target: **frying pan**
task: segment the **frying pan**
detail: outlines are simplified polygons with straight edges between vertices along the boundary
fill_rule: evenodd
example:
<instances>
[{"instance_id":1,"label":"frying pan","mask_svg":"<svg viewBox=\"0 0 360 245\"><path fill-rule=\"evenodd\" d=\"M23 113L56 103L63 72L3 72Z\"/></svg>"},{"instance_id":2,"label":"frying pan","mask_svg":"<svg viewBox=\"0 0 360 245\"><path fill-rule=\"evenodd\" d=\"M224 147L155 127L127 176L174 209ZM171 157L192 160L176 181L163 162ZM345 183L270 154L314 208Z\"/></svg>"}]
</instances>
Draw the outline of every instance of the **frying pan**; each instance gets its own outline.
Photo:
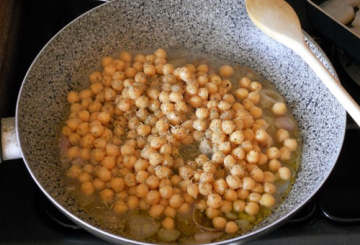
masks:
<instances>
[{"instance_id":1,"label":"frying pan","mask_svg":"<svg viewBox=\"0 0 360 245\"><path fill-rule=\"evenodd\" d=\"M294 184L285 201L275 209L271 215L243 235L229 240L213 243L220 244L236 242L242 243L271 231L282 224L297 211L314 195L324 182L333 168L341 149L345 131L346 115L345 111L306 64L295 53L261 33L250 21L245 10L244 1L234 1L230 0L216 1L171 0L167 1L153 0L151 1L113 1L96 8L75 20L58 33L42 50L34 61L26 75L19 94L15 118L17 141L21 149L21 154L32 177L42 191L59 210L81 227L99 237L113 243L130 244L145 244L115 234L97 222L82 209L67 191L61 176L58 143L61 125L69 108L66 102L66 94L71 90L79 90L88 86L87 76L97 65L101 57L107 56L122 50L138 50L161 47L195 49L250 67L272 82L285 98L290 110L298 121L301 136L302 152L300 167ZM332 66L320 48L305 34L306 39L311 48L333 74Z\"/></svg>"}]
</instances>

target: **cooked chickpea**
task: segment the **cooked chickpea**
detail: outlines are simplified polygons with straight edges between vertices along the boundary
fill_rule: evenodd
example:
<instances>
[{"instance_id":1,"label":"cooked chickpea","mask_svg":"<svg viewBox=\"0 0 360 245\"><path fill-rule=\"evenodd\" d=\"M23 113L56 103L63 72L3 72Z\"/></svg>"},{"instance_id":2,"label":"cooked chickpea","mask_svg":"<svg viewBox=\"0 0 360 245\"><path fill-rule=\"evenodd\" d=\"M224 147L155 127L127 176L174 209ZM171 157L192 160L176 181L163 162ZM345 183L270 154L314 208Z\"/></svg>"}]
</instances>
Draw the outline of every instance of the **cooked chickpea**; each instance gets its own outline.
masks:
<instances>
[{"instance_id":1,"label":"cooked chickpea","mask_svg":"<svg viewBox=\"0 0 360 245\"><path fill-rule=\"evenodd\" d=\"M250 173L250 176L257 182L262 182L264 178L264 173L260 168L256 167L255 168L254 167Z\"/></svg>"},{"instance_id":2,"label":"cooked chickpea","mask_svg":"<svg viewBox=\"0 0 360 245\"><path fill-rule=\"evenodd\" d=\"M265 207L270 208L274 206L276 202L274 197L270 194L268 193L266 193L262 195L260 200L259 201L260 205Z\"/></svg>"},{"instance_id":3,"label":"cooked chickpea","mask_svg":"<svg viewBox=\"0 0 360 245\"><path fill-rule=\"evenodd\" d=\"M210 207L207 207L205 213L208 218L212 220L213 219L216 217L220 216L221 212L219 209L215 209Z\"/></svg>"},{"instance_id":4,"label":"cooked chickpea","mask_svg":"<svg viewBox=\"0 0 360 245\"><path fill-rule=\"evenodd\" d=\"M224 229L227 223L226 219L222 217L218 216L220 217L215 217L212 221L212 223L214 227L214 228L219 229Z\"/></svg>"},{"instance_id":5,"label":"cooked chickpea","mask_svg":"<svg viewBox=\"0 0 360 245\"><path fill-rule=\"evenodd\" d=\"M102 201L109 202L111 202L114 196L114 194L113 190L105 188L105 190L104 188L101 192L100 190L100 196Z\"/></svg>"},{"instance_id":6,"label":"cooked chickpea","mask_svg":"<svg viewBox=\"0 0 360 245\"><path fill-rule=\"evenodd\" d=\"M191 207L188 203L184 202L183 202L179 208L177 210L178 213L181 214L188 214L190 212L191 208Z\"/></svg>"},{"instance_id":7,"label":"cooked chickpea","mask_svg":"<svg viewBox=\"0 0 360 245\"><path fill-rule=\"evenodd\" d=\"M162 222L162 227L167 230L172 230L175 228L175 224L174 220L171 217L167 216L169 217L164 218Z\"/></svg>"},{"instance_id":8,"label":"cooked chickpea","mask_svg":"<svg viewBox=\"0 0 360 245\"><path fill-rule=\"evenodd\" d=\"M226 181L229 187L233 189L237 189L241 187L242 187L242 183L240 178L237 176L227 176L226 179Z\"/></svg>"},{"instance_id":9,"label":"cooked chickpea","mask_svg":"<svg viewBox=\"0 0 360 245\"><path fill-rule=\"evenodd\" d=\"M218 194L214 193L215 194L211 194L206 198L208 198L207 201L207 205L212 208L216 209L221 207L223 203L222 197Z\"/></svg>"},{"instance_id":10,"label":"cooked chickpea","mask_svg":"<svg viewBox=\"0 0 360 245\"><path fill-rule=\"evenodd\" d=\"M169 200L169 205L174 208L177 209L183 204L184 200L181 196L182 195L176 194L175 194L171 196Z\"/></svg>"},{"instance_id":11,"label":"cooked chickpea","mask_svg":"<svg viewBox=\"0 0 360 245\"><path fill-rule=\"evenodd\" d=\"M151 205L156 205L160 200L160 195L158 191L154 190L150 190L147 194L145 198L146 202Z\"/></svg>"},{"instance_id":12,"label":"cooked chickpea","mask_svg":"<svg viewBox=\"0 0 360 245\"><path fill-rule=\"evenodd\" d=\"M122 200L118 200L114 205L113 208L114 212L119 213L117 214L122 214L126 213L129 208L126 203Z\"/></svg>"},{"instance_id":13,"label":"cooked chickpea","mask_svg":"<svg viewBox=\"0 0 360 245\"><path fill-rule=\"evenodd\" d=\"M154 175L150 175L147 179L146 181L146 185L151 189L153 190L157 189L160 183L160 181L158 177Z\"/></svg>"},{"instance_id":14,"label":"cooked chickpea","mask_svg":"<svg viewBox=\"0 0 360 245\"><path fill-rule=\"evenodd\" d=\"M285 103L281 102L278 102L274 104L272 108L272 112L276 115L285 115L287 111L287 107L286 107Z\"/></svg>"},{"instance_id":15,"label":"cooked chickpea","mask_svg":"<svg viewBox=\"0 0 360 245\"><path fill-rule=\"evenodd\" d=\"M289 180L291 178L292 174L290 168L283 166L284 167L280 167L278 170L279 177L284 180Z\"/></svg>"},{"instance_id":16,"label":"cooked chickpea","mask_svg":"<svg viewBox=\"0 0 360 245\"><path fill-rule=\"evenodd\" d=\"M298 145L296 140L291 138L288 138L283 141L283 145L289 149L291 151L295 151L297 149Z\"/></svg>"},{"instance_id":17,"label":"cooked chickpea","mask_svg":"<svg viewBox=\"0 0 360 245\"><path fill-rule=\"evenodd\" d=\"M266 152L266 153L269 159L278 159L280 156L280 151L279 149L275 147L273 147L269 148Z\"/></svg>"},{"instance_id":18,"label":"cooked chickpea","mask_svg":"<svg viewBox=\"0 0 360 245\"><path fill-rule=\"evenodd\" d=\"M140 184L136 186L136 196L143 199L146 198L147 194L148 194L149 190L148 186L145 184Z\"/></svg>"},{"instance_id":19,"label":"cooked chickpea","mask_svg":"<svg viewBox=\"0 0 360 245\"><path fill-rule=\"evenodd\" d=\"M239 145L244 142L245 138L245 136L243 132L238 130L234 132L230 135L230 142L234 143L235 144Z\"/></svg>"},{"instance_id":20,"label":"cooked chickpea","mask_svg":"<svg viewBox=\"0 0 360 245\"><path fill-rule=\"evenodd\" d=\"M249 91L245 88L241 88L237 89L234 93L234 94L238 99L242 101L248 97L249 93Z\"/></svg>"},{"instance_id":21,"label":"cooked chickpea","mask_svg":"<svg viewBox=\"0 0 360 245\"><path fill-rule=\"evenodd\" d=\"M171 198L171 197L173 194L173 188L170 186L163 186L161 187L160 187L159 191L160 195L163 199L167 199Z\"/></svg>"},{"instance_id":22,"label":"cooked chickpea","mask_svg":"<svg viewBox=\"0 0 360 245\"><path fill-rule=\"evenodd\" d=\"M149 215L153 218L157 218L160 217L163 212L165 208L165 207L159 204L154 204L156 205L151 206L149 211Z\"/></svg>"},{"instance_id":23,"label":"cooked chickpea","mask_svg":"<svg viewBox=\"0 0 360 245\"><path fill-rule=\"evenodd\" d=\"M98 178L97 178L95 179L94 179L93 183L95 190L100 191L104 189L106 185L106 183Z\"/></svg>"},{"instance_id":24,"label":"cooked chickpea","mask_svg":"<svg viewBox=\"0 0 360 245\"><path fill-rule=\"evenodd\" d=\"M290 160L291 156L291 152L289 148L285 147L281 147L280 150L280 155L279 159L282 161L285 161Z\"/></svg>"},{"instance_id":25,"label":"cooked chickpea","mask_svg":"<svg viewBox=\"0 0 360 245\"><path fill-rule=\"evenodd\" d=\"M220 77L221 76L225 78L228 78L232 76L234 73L234 69L229 65L223 65L225 66L221 66L219 70Z\"/></svg>"},{"instance_id":26,"label":"cooked chickpea","mask_svg":"<svg viewBox=\"0 0 360 245\"><path fill-rule=\"evenodd\" d=\"M205 108L199 108L196 110L196 114L197 118L201 119L205 119L209 117L209 109Z\"/></svg>"},{"instance_id":27,"label":"cooked chickpea","mask_svg":"<svg viewBox=\"0 0 360 245\"><path fill-rule=\"evenodd\" d=\"M258 214L260 208L258 204L254 202L250 202L246 204L244 211L247 213L251 215L255 215Z\"/></svg>"},{"instance_id":28,"label":"cooked chickpea","mask_svg":"<svg viewBox=\"0 0 360 245\"><path fill-rule=\"evenodd\" d=\"M276 138L278 142L283 142L290 137L290 135L288 131L284 129L278 129L276 133Z\"/></svg>"},{"instance_id":29,"label":"cooked chickpea","mask_svg":"<svg viewBox=\"0 0 360 245\"><path fill-rule=\"evenodd\" d=\"M199 183L198 188L199 193L204 196L208 196L211 192L213 188L211 184L209 183Z\"/></svg>"},{"instance_id":30,"label":"cooked chickpea","mask_svg":"<svg viewBox=\"0 0 360 245\"><path fill-rule=\"evenodd\" d=\"M243 180L243 187L241 187L245 190L250 190L254 188L255 186L255 180L250 177L244 177Z\"/></svg>"},{"instance_id":31,"label":"cooked chickpea","mask_svg":"<svg viewBox=\"0 0 360 245\"><path fill-rule=\"evenodd\" d=\"M222 131L226 134L231 135L234 131L236 127L235 123L230 120L224 120L221 125L222 129Z\"/></svg>"},{"instance_id":32,"label":"cooked chickpea","mask_svg":"<svg viewBox=\"0 0 360 245\"><path fill-rule=\"evenodd\" d=\"M226 224L225 228L225 232L229 234L236 234L234 233L238 232L239 228L237 224L233 221L228 221Z\"/></svg>"},{"instance_id":33,"label":"cooked chickpea","mask_svg":"<svg viewBox=\"0 0 360 245\"><path fill-rule=\"evenodd\" d=\"M82 193L86 194L87 195L92 195L94 193L95 189L93 183L89 180L82 182L80 189L81 189Z\"/></svg>"}]
</instances>

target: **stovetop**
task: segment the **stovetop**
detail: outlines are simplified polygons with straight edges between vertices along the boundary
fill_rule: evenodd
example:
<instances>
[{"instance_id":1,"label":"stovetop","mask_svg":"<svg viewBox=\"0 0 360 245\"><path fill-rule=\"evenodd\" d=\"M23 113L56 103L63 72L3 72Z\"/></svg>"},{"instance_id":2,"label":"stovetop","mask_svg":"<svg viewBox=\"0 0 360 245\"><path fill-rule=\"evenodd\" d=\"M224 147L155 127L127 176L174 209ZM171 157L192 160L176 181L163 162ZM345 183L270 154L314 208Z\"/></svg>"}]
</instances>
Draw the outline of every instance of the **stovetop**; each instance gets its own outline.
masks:
<instances>
[{"instance_id":1,"label":"stovetop","mask_svg":"<svg viewBox=\"0 0 360 245\"><path fill-rule=\"evenodd\" d=\"M336 166L329 178L321 189L299 213L280 228L258 240L248 243L254 245L291 244L357 244L360 240L360 207L359 182L360 164L358 154L360 131L356 124L348 117L347 127L344 144ZM63 216L57 210L45 197L36 185L29 174L22 159L5 162L0 165L0 244L58 244L77 243L105 244L107 243L83 230ZM3 117L14 116L18 90L29 66L46 42L64 26L78 16L90 9L103 3L103 1L91 0L18 0L16 4L16 13L20 17L14 51L9 61L13 64L7 79L0 82L7 90L6 97L0 98L0 111ZM304 30L316 40L331 60L345 88L359 101L360 87L354 84L343 70L337 57L338 50L327 40L320 36L307 20L305 5L305 0L288 0L298 14Z\"/></svg>"}]
</instances>

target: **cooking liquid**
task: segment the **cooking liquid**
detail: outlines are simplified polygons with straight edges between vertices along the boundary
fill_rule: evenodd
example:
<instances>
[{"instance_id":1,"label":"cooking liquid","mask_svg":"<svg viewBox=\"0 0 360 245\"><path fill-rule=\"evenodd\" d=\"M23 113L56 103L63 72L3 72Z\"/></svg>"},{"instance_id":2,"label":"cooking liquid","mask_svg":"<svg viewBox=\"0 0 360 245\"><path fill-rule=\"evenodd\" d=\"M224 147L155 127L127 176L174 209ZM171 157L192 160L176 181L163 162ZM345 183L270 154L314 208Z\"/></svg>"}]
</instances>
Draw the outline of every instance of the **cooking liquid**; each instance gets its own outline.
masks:
<instances>
[{"instance_id":1,"label":"cooking liquid","mask_svg":"<svg viewBox=\"0 0 360 245\"><path fill-rule=\"evenodd\" d=\"M102 201L96 191L92 196L84 195L80 190L80 183L75 179L68 178L66 172L72 164L66 157L60 156L64 171L64 180L68 189L79 204L91 217L93 217L102 228L111 232L131 239L154 243L168 243L158 239L156 234L149 238L141 239L129 233L127 221L132 215L137 214L148 216L147 212L143 211L138 208L134 210L130 210L126 213L122 215L116 214L112 209L115 201L108 203ZM237 82L244 77L248 77L253 81L257 81L261 82L263 87L274 92L279 99L280 94L271 83L260 76L251 69L233 62L226 61L214 56L193 50L166 50L168 55L167 62L173 64L174 68L181 67L190 63L196 67L200 64L207 64L209 68L209 74L214 73L218 74L219 68L223 65L230 65L234 68L235 74L228 79L234 84L232 92L238 88ZM245 221L237 234L230 235L225 233L217 240L223 240L238 236L250 230L254 226L266 218L286 197L291 188L291 186L295 180L295 176L299 165L301 152L300 144L297 151L293 152L290 160L286 161L282 161L283 165L289 167L292 171L292 178L287 181L279 179L274 183L277 188L277 192L273 195L276 200L276 204L272 209L261 207L259 212L256 216L249 215L244 212L237 214L239 218ZM189 159L193 161L201 152L199 150L199 141L192 144L193 145L180 147L179 151L186 163ZM260 105L263 110L263 117L270 125L266 131L274 140L274 146L280 149L280 145L275 139L275 135L276 129L270 107L266 108ZM199 230L191 220L191 214L189 218L186 222L188 234L181 234L175 243L193 243L191 236ZM290 132L290 138L294 138L299 142L299 133L296 122L296 126L294 130ZM130 52L135 55L139 53L146 54L153 53L154 49ZM285 115L295 122L294 118L289 112ZM181 224L179 220L174 229ZM99 65L96 70L102 70ZM261 167L263 171L269 170ZM113 57L119 57L117 53Z\"/></svg>"}]
</instances>

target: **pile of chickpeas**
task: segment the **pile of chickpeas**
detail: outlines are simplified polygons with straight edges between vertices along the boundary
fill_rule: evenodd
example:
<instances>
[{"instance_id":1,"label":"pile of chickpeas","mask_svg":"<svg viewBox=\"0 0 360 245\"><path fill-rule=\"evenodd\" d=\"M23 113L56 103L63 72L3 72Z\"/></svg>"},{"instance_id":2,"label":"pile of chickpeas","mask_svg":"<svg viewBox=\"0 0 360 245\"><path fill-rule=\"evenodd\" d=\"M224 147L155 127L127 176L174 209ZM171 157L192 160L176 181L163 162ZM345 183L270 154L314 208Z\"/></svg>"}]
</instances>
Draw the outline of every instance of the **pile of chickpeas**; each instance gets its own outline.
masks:
<instances>
[{"instance_id":1,"label":"pile of chickpeas","mask_svg":"<svg viewBox=\"0 0 360 245\"><path fill-rule=\"evenodd\" d=\"M270 124L263 118L264 109L259 107L262 84L243 76L236 85L229 81L235 70L229 65L221 66L219 70L215 71L205 63L197 65L187 64L182 67L176 67L167 61L167 53L161 48L152 53L133 55L123 50L118 57L109 56L102 59L102 69L91 73L89 77L90 87L79 92L73 91L68 93L67 99L70 104L70 114L62 130L69 144L65 158L73 163L67 171L67 178L77 179L82 195L98 195L102 201L110 204L114 212L121 215L135 209L145 211L151 217L160 221L163 228L168 230L177 229L176 218L178 214L188 214L194 208L211 220L214 229L221 230L229 234L235 234L240 230L237 221L241 214L256 216L262 208L271 209L277 204L273 194L277 192L275 180L290 180L293 171L282 163L290 159L299 146L288 130L280 128L272 136L266 131ZM281 101L272 105L268 112L274 117L283 116L288 113L286 105ZM193 159L185 161L180 152L186 146L196 146L199 154Z\"/></svg>"}]
</instances>

